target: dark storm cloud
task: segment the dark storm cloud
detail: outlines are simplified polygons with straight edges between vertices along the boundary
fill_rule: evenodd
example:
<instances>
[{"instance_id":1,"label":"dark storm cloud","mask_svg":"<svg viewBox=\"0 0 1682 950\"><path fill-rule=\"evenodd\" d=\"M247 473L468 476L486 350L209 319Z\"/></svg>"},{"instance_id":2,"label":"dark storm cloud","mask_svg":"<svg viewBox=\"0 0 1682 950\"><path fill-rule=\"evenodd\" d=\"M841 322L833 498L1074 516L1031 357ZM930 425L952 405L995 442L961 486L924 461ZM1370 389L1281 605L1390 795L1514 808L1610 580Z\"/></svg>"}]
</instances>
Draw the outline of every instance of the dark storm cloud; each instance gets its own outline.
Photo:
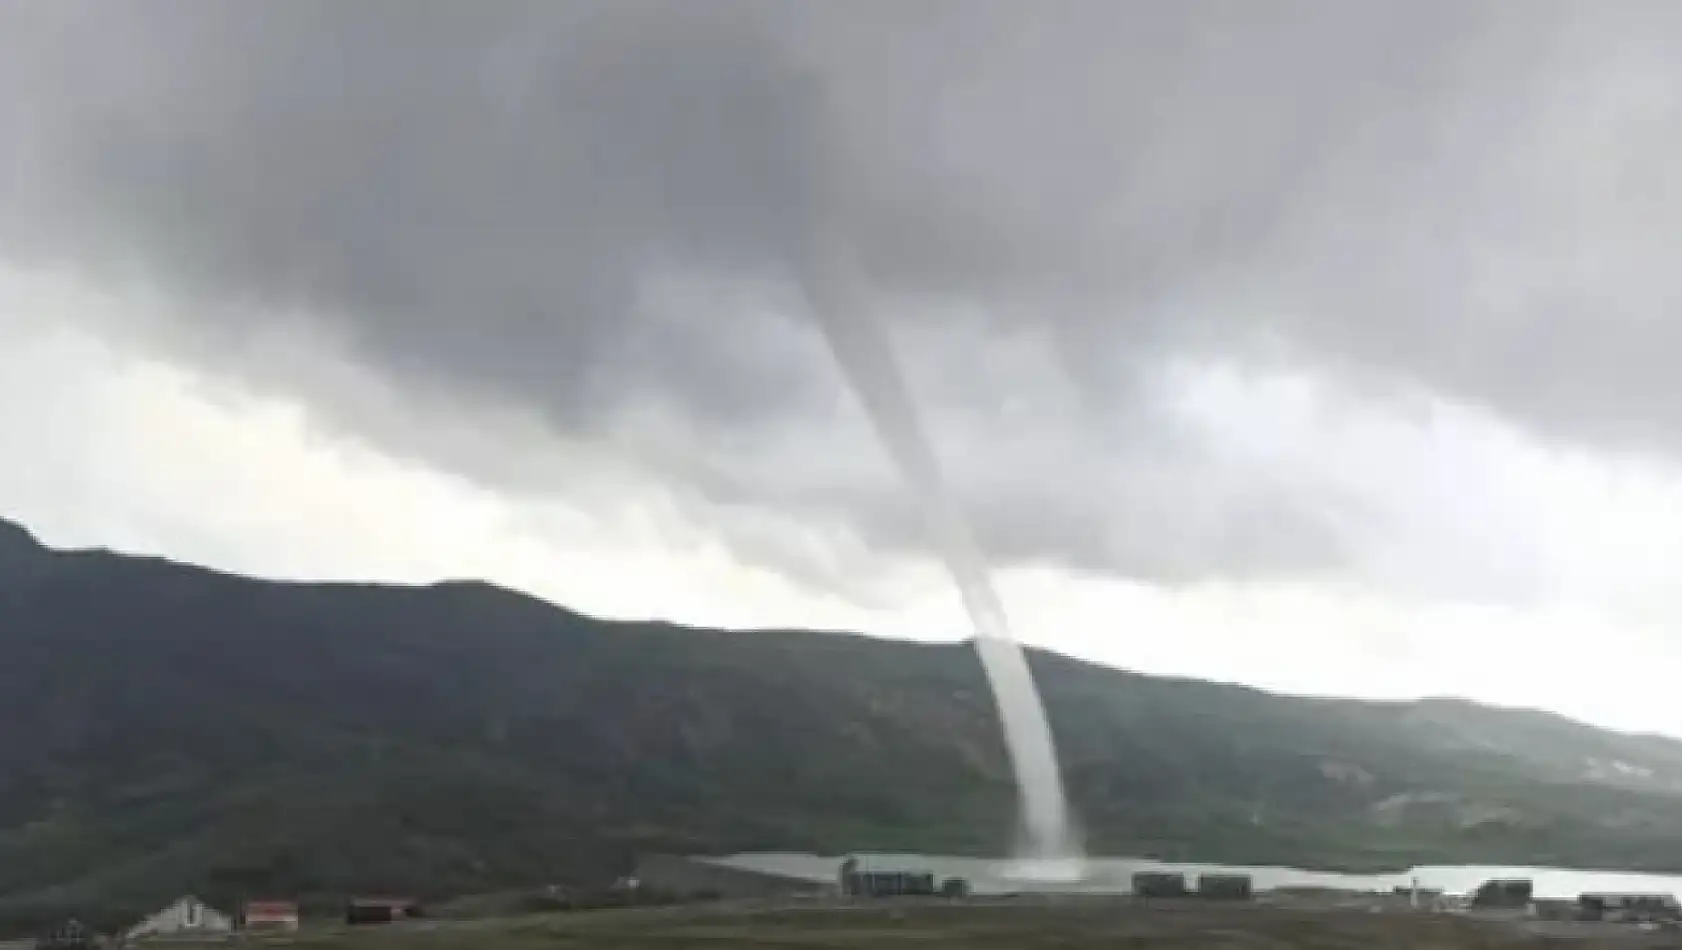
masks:
<instances>
[{"instance_id":1,"label":"dark storm cloud","mask_svg":"<svg viewBox=\"0 0 1682 950\"><path fill-rule=\"evenodd\" d=\"M188 4L155 14L111 8L106 18L54 34L31 93L56 91L69 101L43 118L50 147L39 172L60 195L52 227L79 250L137 256L145 270L209 300L255 299L271 307L319 309L338 319L356 350L401 374L541 400L568 421L610 404L629 373L668 379L703 409L732 414L755 405L736 391L746 374L770 390L795 382L708 313L669 327L633 324L639 277L662 261L705 270L764 266L768 249L789 244L796 199L789 131L801 121L797 85L752 27L630 4L610 17L588 9L468 11L459 5Z\"/></svg>"},{"instance_id":2,"label":"dark storm cloud","mask_svg":"<svg viewBox=\"0 0 1682 950\"><path fill-rule=\"evenodd\" d=\"M945 0L447 2L415 0L31 4L0 1L0 127L16 146L0 156L0 246L8 257L140 276L179 302L177 324L154 329L232 359L253 329L322 334L372 371L432 400L535 409L566 438L615 438L650 411L690 433L688 450L656 453L673 478L720 504L773 504L844 519L881 546L910 543L916 530L801 309L798 281L820 233L858 256L869 303L902 331L947 349L908 353L913 370L958 379L934 393L936 424L980 426L956 448L953 476L982 514L979 532L990 552L1163 576L1311 569L1337 563L1351 511L1314 488L1209 471L1219 463L1173 425L1154 380L1163 360L1191 356L1268 360L1433 387L1568 436L1650 436L1682 423L1669 387L1666 308L1682 287L1658 241L1682 220L1670 159L1678 134L1670 9L1656 4L1312 3ZM1047 345L1063 375L990 374L984 356L1022 332ZM1002 390L1046 392L1060 385L1082 398L1013 423L992 403ZM415 430L369 434L436 458L443 450ZM1040 433L1009 455L986 450L992 431ZM518 461L455 460L476 474L519 469Z\"/></svg>"}]
</instances>

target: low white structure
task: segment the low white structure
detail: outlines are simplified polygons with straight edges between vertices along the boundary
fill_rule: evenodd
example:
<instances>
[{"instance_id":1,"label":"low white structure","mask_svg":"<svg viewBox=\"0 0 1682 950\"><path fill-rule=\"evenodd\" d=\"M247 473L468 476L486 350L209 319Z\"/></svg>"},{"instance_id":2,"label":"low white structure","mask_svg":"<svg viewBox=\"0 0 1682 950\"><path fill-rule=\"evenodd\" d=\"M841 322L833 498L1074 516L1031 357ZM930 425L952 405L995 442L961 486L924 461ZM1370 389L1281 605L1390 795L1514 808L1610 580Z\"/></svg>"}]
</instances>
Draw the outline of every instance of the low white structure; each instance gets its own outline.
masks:
<instances>
[{"instance_id":1,"label":"low white structure","mask_svg":"<svg viewBox=\"0 0 1682 950\"><path fill-rule=\"evenodd\" d=\"M213 935L230 933L234 928L234 921L230 916L209 906L194 896L186 896L145 919L123 934L128 939L141 939L154 936Z\"/></svg>"}]
</instances>

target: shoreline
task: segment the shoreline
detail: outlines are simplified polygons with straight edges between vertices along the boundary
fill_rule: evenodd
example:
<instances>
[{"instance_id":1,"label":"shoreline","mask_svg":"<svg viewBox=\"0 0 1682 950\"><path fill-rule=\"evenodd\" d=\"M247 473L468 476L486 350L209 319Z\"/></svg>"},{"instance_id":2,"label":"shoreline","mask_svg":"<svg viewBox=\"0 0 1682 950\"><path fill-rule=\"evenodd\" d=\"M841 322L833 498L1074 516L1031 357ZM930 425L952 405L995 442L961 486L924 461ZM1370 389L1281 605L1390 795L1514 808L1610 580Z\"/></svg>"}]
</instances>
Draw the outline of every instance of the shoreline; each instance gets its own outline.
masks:
<instances>
[{"instance_id":1,"label":"shoreline","mask_svg":"<svg viewBox=\"0 0 1682 950\"><path fill-rule=\"evenodd\" d=\"M831 880L844 857L858 857L862 866L893 870L931 869L938 877L962 877L986 892L1019 891L1119 892L1130 889L1132 875L1139 872L1247 874L1253 878L1257 890L1321 889L1362 893L1387 892L1417 883L1420 888L1465 894L1492 877L1521 877L1536 880L1538 896L1559 895L1574 897L1582 890L1664 889L1682 893L1682 871L1530 864L1501 864L1434 862L1371 870L1376 864L1345 863L1344 867L1269 864L1168 860L1145 856L1096 855L1083 858L1085 876L1073 881L1041 880L1009 873L1016 859L1000 856L861 851L842 856L782 851L756 851L703 857L707 860L738 868L815 880Z\"/></svg>"}]
</instances>

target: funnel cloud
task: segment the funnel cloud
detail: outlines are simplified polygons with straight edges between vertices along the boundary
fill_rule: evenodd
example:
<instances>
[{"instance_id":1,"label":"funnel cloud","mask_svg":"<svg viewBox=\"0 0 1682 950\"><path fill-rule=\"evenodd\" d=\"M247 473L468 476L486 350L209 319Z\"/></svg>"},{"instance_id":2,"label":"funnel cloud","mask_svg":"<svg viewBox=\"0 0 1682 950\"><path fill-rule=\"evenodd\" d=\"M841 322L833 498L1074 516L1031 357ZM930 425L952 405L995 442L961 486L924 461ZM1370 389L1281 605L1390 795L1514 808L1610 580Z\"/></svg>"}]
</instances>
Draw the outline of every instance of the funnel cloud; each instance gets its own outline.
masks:
<instances>
[{"instance_id":1,"label":"funnel cloud","mask_svg":"<svg viewBox=\"0 0 1682 950\"><path fill-rule=\"evenodd\" d=\"M887 337L856 291L860 280L841 246L819 239L807 282L813 309L831 349L888 450L916 496L927 526L958 588L964 606L975 627L976 645L997 705L1020 798L1024 856L1038 860L1064 860L1077 858L1080 848L1075 837L1053 739L1033 676L1009 623L1005 607L991 582L983 555L947 487Z\"/></svg>"}]
</instances>

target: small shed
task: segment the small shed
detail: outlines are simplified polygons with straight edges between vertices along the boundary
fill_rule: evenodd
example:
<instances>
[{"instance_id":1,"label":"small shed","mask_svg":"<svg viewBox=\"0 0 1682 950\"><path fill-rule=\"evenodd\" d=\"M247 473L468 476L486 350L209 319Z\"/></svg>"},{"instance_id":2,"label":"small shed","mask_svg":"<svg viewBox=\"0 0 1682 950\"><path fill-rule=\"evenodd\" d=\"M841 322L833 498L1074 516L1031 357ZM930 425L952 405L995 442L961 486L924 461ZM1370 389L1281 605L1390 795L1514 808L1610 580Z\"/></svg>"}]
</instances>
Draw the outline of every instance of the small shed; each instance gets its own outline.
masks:
<instances>
[{"instance_id":1,"label":"small shed","mask_svg":"<svg viewBox=\"0 0 1682 950\"><path fill-rule=\"evenodd\" d=\"M1494 909L1521 910L1527 908L1533 899L1533 882L1528 879L1492 879L1481 884L1472 894L1469 902L1471 907L1481 909Z\"/></svg>"},{"instance_id":2,"label":"small shed","mask_svg":"<svg viewBox=\"0 0 1682 950\"><path fill-rule=\"evenodd\" d=\"M347 905L345 919L349 925L386 924L404 920L422 918L424 914L421 903L417 899L405 897L355 897Z\"/></svg>"},{"instance_id":3,"label":"small shed","mask_svg":"<svg viewBox=\"0 0 1682 950\"><path fill-rule=\"evenodd\" d=\"M300 925L300 912L296 902L284 900L255 900L246 903L242 911L242 925L245 930L256 932L296 932Z\"/></svg>"},{"instance_id":4,"label":"small shed","mask_svg":"<svg viewBox=\"0 0 1682 950\"><path fill-rule=\"evenodd\" d=\"M1132 892L1134 896L1144 898L1182 898L1189 895L1186 877L1183 873L1169 872L1137 872L1132 877Z\"/></svg>"},{"instance_id":5,"label":"small shed","mask_svg":"<svg viewBox=\"0 0 1682 950\"><path fill-rule=\"evenodd\" d=\"M187 895L147 917L123 933L124 939L143 939L152 937L226 934L234 930L234 921L231 916L208 905L195 896Z\"/></svg>"},{"instance_id":6,"label":"small shed","mask_svg":"<svg viewBox=\"0 0 1682 950\"><path fill-rule=\"evenodd\" d=\"M850 856L840 864L839 875L842 894L848 896L877 897L932 896L939 893L939 884L933 872L922 870L890 870L861 868L859 859Z\"/></svg>"},{"instance_id":7,"label":"small shed","mask_svg":"<svg viewBox=\"0 0 1682 950\"><path fill-rule=\"evenodd\" d=\"M846 894L865 898L926 898L936 893L934 872L930 871L853 871L846 884Z\"/></svg>"},{"instance_id":8,"label":"small shed","mask_svg":"<svg viewBox=\"0 0 1682 950\"><path fill-rule=\"evenodd\" d=\"M1253 886L1252 879L1249 875L1204 873L1198 877L1198 896L1206 899L1219 900L1246 901L1253 899Z\"/></svg>"},{"instance_id":9,"label":"small shed","mask_svg":"<svg viewBox=\"0 0 1682 950\"><path fill-rule=\"evenodd\" d=\"M876 870L852 871L845 878L845 893L852 896L877 897L932 896L938 892L935 874L925 871Z\"/></svg>"}]
</instances>

